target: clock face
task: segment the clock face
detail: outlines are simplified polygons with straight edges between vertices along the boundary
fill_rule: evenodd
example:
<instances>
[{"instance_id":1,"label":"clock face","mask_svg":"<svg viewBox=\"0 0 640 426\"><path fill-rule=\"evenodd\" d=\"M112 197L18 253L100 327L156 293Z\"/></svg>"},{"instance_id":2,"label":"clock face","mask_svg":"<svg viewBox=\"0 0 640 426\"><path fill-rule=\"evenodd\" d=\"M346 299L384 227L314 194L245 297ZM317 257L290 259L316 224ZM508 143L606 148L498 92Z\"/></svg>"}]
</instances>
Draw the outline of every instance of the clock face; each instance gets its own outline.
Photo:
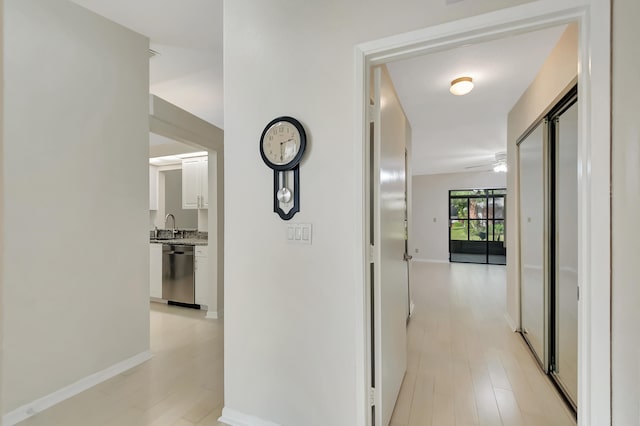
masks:
<instances>
[{"instance_id":1,"label":"clock face","mask_svg":"<svg viewBox=\"0 0 640 426\"><path fill-rule=\"evenodd\" d=\"M265 129L262 135L260 143L261 152L263 159L269 167L279 170L283 170L298 164L301 159L306 142L304 132L301 125L293 119L286 117L282 117L271 122Z\"/></svg>"}]
</instances>

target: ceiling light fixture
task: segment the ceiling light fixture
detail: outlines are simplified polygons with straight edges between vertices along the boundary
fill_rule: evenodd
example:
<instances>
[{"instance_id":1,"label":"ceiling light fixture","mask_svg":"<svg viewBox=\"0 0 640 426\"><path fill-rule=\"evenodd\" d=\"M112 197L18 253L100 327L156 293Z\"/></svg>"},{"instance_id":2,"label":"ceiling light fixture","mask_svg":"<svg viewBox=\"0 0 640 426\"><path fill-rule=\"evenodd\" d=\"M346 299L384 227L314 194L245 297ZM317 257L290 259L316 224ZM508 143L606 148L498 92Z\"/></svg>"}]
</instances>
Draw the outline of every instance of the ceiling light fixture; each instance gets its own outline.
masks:
<instances>
[{"instance_id":1,"label":"ceiling light fixture","mask_svg":"<svg viewBox=\"0 0 640 426\"><path fill-rule=\"evenodd\" d=\"M465 95L472 91L474 87L473 81L471 77L463 76L465 77L461 77L454 79L451 83L450 92L456 96L460 96Z\"/></svg>"},{"instance_id":2,"label":"ceiling light fixture","mask_svg":"<svg viewBox=\"0 0 640 426\"><path fill-rule=\"evenodd\" d=\"M495 173L505 173L509 170L507 170L507 165L503 163L499 163L501 164L496 164L493 169Z\"/></svg>"}]
</instances>

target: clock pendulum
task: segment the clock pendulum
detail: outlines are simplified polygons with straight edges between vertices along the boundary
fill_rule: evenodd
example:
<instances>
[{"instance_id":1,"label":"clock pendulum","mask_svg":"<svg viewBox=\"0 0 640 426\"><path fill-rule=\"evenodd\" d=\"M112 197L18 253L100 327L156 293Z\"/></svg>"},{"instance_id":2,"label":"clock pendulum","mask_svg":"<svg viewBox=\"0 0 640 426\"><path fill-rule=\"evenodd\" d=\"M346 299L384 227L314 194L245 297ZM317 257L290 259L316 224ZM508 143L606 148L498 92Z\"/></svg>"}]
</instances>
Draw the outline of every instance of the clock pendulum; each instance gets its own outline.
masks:
<instances>
[{"instance_id":1,"label":"clock pendulum","mask_svg":"<svg viewBox=\"0 0 640 426\"><path fill-rule=\"evenodd\" d=\"M274 171L274 211L284 220L289 220L300 210L299 168L306 146L306 133L300 122L294 118L286 116L282 116L271 121L263 130L260 140L260 153L264 163Z\"/></svg>"}]
</instances>

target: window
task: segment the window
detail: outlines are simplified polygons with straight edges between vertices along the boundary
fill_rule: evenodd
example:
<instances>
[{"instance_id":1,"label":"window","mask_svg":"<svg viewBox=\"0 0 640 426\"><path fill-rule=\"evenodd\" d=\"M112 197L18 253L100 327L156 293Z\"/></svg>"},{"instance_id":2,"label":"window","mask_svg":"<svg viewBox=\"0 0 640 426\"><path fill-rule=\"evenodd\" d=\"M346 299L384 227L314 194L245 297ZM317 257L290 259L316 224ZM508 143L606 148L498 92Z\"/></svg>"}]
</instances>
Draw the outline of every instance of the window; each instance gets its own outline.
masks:
<instances>
[{"instance_id":1,"label":"window","mask_svg":"<svg viewBox=\"0 0 640 426\"><path fill-rule=\"evenodd\" d=\"M505 236L505 205L506 189L476 189L472 190L449 190L449 236L450 262L506 264L506 250L504 246Z\"/></svg>"}]
</instances>

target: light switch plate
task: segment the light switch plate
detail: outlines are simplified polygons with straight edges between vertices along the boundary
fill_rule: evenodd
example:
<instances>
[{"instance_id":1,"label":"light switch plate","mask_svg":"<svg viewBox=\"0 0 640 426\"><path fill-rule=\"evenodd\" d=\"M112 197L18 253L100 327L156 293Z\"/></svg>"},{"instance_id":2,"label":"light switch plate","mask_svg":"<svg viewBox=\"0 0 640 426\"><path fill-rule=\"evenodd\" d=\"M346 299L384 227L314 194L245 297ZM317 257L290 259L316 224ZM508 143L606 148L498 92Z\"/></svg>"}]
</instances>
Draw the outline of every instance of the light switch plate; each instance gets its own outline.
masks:
<instances>
[{"instance_id":1,"label":"light switch plate","mask_svg":"<svg viewBox=\"0 0 640 426\"><path fill-rule=\"evenodd\" d=\"M288 243L297 244L306 244L310 245L312 242L312 224L294 223L290 223L286 225L286 237Z\"/></svg>"}]
</instances>

